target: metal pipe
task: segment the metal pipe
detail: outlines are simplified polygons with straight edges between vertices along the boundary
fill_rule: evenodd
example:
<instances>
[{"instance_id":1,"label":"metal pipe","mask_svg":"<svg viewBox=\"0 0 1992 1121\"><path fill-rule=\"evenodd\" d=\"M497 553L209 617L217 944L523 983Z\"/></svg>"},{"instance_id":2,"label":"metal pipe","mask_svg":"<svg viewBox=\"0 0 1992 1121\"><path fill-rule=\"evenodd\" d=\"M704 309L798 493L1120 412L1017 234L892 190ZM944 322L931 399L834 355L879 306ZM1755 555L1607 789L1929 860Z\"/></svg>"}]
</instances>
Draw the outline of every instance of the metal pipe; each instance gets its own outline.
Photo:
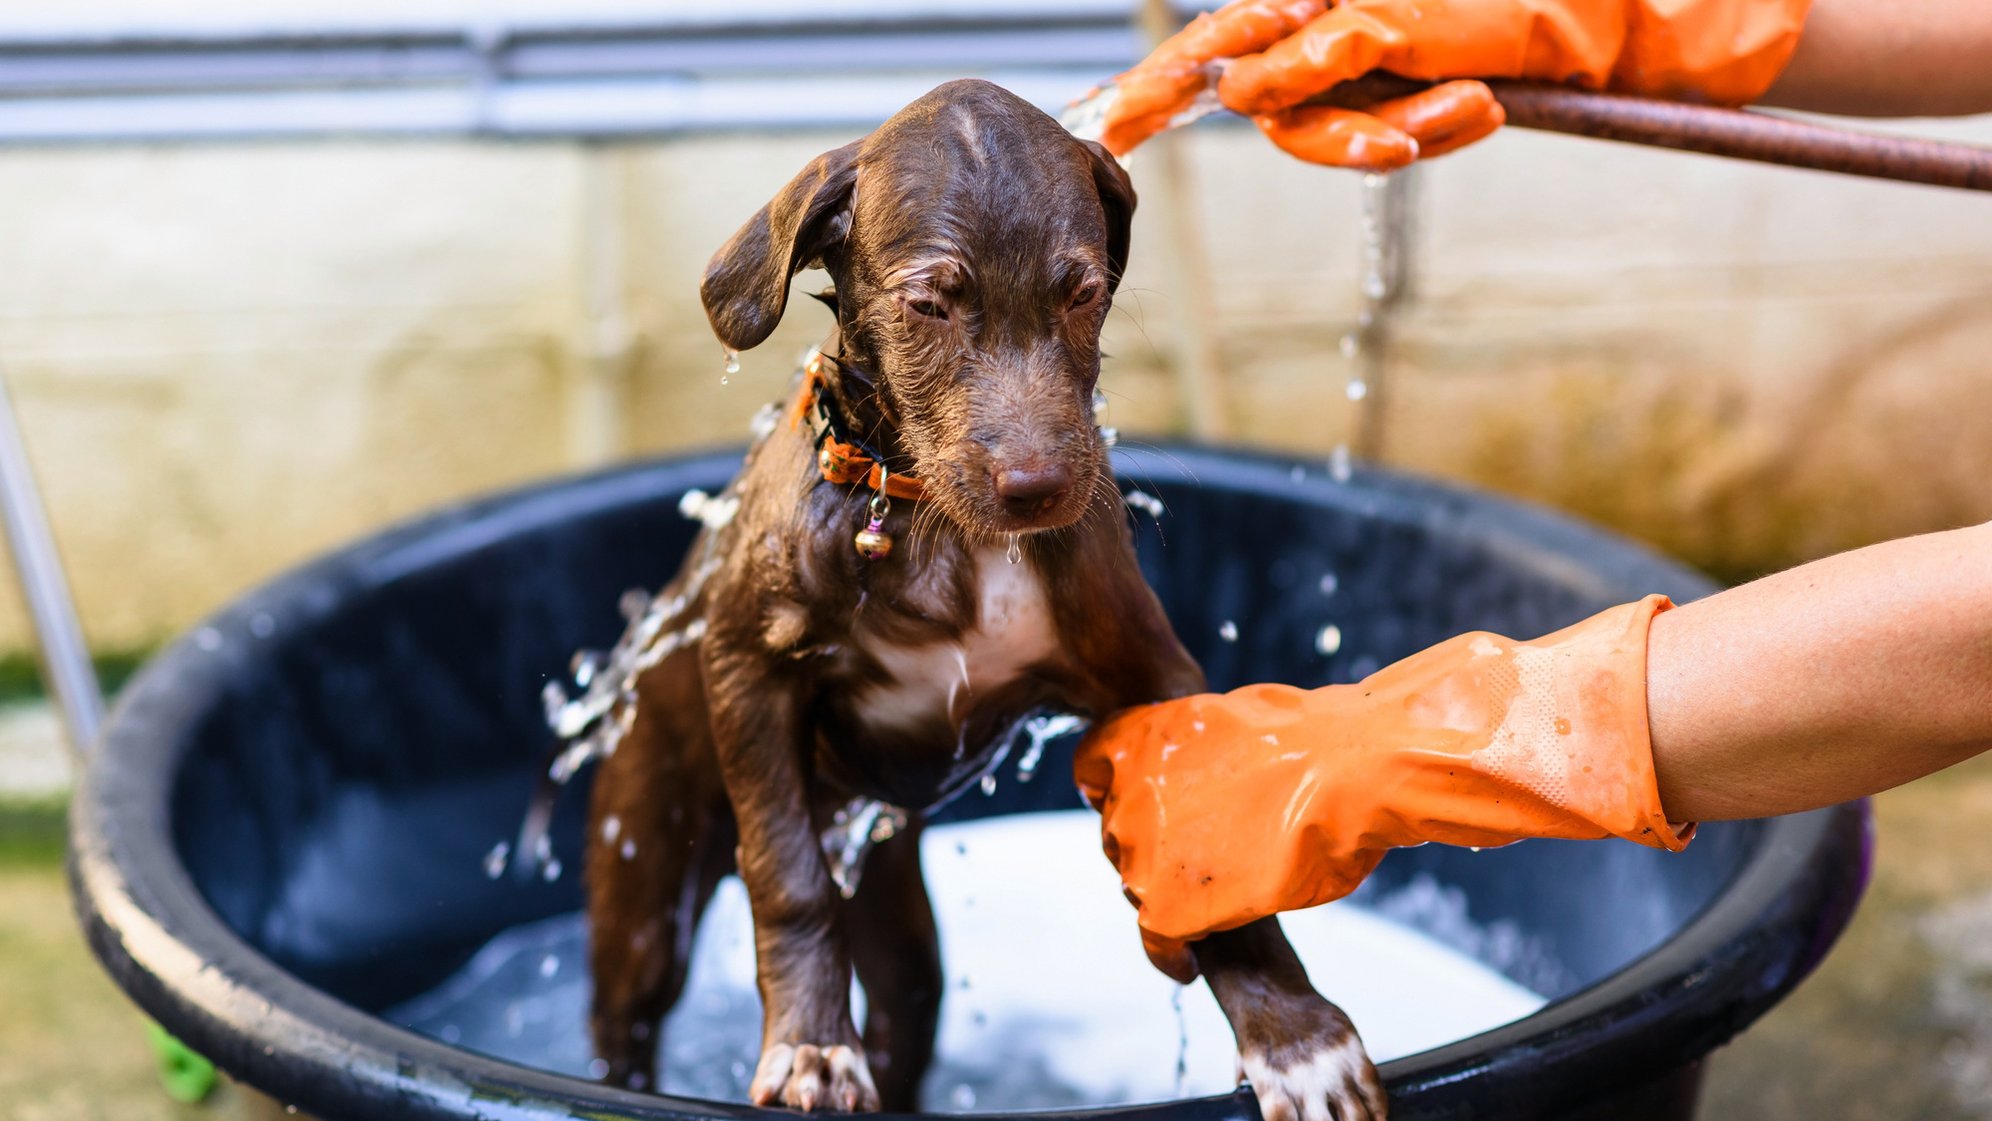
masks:
<instances>
[{"instance_id":1,"label":"metal pipe","mask_svg":"<svg viewBox=\"0 0 1992 1121\"><path fill-rule=\"evenodd\" d=\"M0 375L0 514L14 562L12 567L36 630L38 656L44 680L57 700L73 756L80 763L94 747L103 715L103 698L60 557L32 469L4 377Z\"/></svg>"},{"instance_id":2,"label":"metal pipe","mask_svg":"<svg viewBox=\"0 0 1992 1121\"><path fill-rule=\"evenodd\" d=\"M1667 102L1642 97L1512 81L1488 82L1513 126L1844 174L1992 192L1992 148L1870 133L1748 110ZM1344 84L1313 101L1359 109L1430 85L1380 73Z\"/></svg>"}]
</instances>

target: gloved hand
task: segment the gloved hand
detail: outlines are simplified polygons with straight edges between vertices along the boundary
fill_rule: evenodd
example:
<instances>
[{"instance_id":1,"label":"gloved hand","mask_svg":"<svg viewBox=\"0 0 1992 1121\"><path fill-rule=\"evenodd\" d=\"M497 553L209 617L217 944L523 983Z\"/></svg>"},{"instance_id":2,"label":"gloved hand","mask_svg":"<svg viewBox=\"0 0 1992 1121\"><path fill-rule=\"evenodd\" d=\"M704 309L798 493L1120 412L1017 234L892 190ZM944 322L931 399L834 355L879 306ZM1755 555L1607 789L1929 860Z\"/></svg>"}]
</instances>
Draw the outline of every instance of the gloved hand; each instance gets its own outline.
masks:
<instances>
[{"instance_id":1,"label":"gloved hand","mask_svg":"<svg viewBox=\"0 0 1992 1121\"><path fill-rule=\"evenodd\" d=\"M1158 968L1186 984L1197 972L1185 943L1274 913L1322 904L1352 892L1391 848L1430 842L1488 847L1532 837L1590 839L1614 836L1673 851L1686 846L1694 827L1669 824L1660 806L1647 723L1645 678L1648 627L1670 601L1653 595L1529 643L1480 632L1461 635L1386 667L1358 683L1305 690L1276 685L1249 686L1223 695L1198 695L1126 711L1093 732L1076 753L1074 777L1102 816L1103 844L1137 910L1145 945Z\"/></svg>"},{"instance_id":2,"label":"gloved hand","mask_svg":"<svg viewBox=\"0 0 1992 1121\"><path fill-rule=\"evenodd\" d=\"M1672 99L1743 105L1760 97L1780 74L1795 49L1811 0L1340 0L1239 0L1199 17L1115 82L1116 97L1106 110L1103 143L1119 155L1172 124L1206 94L1216 71L1215 94L1225 107L1252 118L1276 144L1304 160L1372 170L1388 170L1460 147L1493 131L1506 118L1491 92L1473 78L1530 79ZM1375 69L1443 85L1360 112L1298 104Z\"/></svg>"}]
</instances>

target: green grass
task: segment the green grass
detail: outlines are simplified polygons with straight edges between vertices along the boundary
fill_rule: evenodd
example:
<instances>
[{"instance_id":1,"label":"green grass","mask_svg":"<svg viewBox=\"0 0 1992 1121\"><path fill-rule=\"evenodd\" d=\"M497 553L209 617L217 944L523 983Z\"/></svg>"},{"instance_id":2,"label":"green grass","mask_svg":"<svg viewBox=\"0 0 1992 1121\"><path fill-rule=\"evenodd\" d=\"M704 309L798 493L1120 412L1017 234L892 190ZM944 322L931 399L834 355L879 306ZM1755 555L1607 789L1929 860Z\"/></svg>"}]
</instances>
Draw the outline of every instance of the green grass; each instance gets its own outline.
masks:
<instances>
[{"instance_id":1,"label":"green grass","mask_svg":"<svg viewBox=\"0 0 1992 1121\"><path fill-rule=\"evenodd\" d=\"M47 696L36 659L29 651L17 651L0 655L0 705L40 699ZM99 652L92 657L101 688L107 698L114 697L156 648L148 647L129 650Z\"/></svg>"},{"instance_id":2,"label":"green grass","mask_svg":"<svg viewBox=\"0 0 1992 1121\"><path fill-rule=\"evenodd\" d=\"M0 801L0 868L53 867L62 864L65 849L67 798L45 798L28 801Z\"/></svg>"}]
</instances>

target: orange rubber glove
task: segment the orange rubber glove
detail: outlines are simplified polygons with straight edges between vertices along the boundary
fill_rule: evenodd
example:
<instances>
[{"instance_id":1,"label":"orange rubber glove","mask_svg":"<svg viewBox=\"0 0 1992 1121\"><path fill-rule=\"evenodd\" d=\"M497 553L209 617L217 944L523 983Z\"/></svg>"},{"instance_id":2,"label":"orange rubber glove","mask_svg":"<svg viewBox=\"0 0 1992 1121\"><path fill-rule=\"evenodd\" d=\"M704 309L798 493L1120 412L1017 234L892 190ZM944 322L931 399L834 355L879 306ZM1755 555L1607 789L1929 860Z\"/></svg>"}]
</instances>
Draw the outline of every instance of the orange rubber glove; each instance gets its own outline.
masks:
<instances>
[{"instance_id":1,"label":"orange rubber glove","mask_svg":"<svg viewBox=\"0 0 1992 1121\"><path fill-rule=\"evenodd\" d=\"M1431 842L1490 847L1525 838L1593 839L1613 836L1672 851L1686 846L1694 827L1668 823L1660 805L1646 720L1646 650L1651 618L1672 604L1653 595L1529 643L1480 632L1461 635L1386 667L1358 683L1305 690L1279 685L1253 685L1222 695L1199 695L1125 711L1092 733L1076 753L1075 778L1102 816L1104 850L1119 869L1154 964L1185 984L1197 974L1185 943L1276 913L1326 903L1354 891L1390 848Z\"/></svg>"},{"instance_id":2,"label":"orange rubber glove","mask_svg":"<svg viewBox=\"0 0 1992 1121\"><path fill-rule=\"evenodd\" d=\"M1102 141L1119 155L1191 113L1212 88L1224 107L1252 118L1282 149L1309 161L1381 171L1458 148L1494 131L1506 118L1490 92L1478 82L1448 79L1502 78L1546 81L1674 99L1743 105L1763 95L1794 52L1811 0L1340 0L1237 0L1198 18L1114 82L1114 99L1106 108ZM1445 84L1363 111L1296 107L1301 102L1374 70Z\"/></svg>"}]
</instances>

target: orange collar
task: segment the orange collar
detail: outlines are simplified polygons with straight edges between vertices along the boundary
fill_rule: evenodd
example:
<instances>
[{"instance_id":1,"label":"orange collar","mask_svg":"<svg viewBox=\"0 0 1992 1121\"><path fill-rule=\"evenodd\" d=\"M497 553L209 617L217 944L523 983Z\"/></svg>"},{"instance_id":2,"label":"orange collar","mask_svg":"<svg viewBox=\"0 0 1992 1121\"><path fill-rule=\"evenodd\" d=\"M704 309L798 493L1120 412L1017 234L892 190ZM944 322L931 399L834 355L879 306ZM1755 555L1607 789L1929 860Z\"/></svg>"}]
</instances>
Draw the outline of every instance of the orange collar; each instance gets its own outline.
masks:
<instances>
[{"instance_id":1,"label":"orange collar","mask_svg":"<svg viewBox=\"0 0 1992 1121\"><path fill-rule=\"evenodd\" d=\"M861 484L892 498L916 501L926 496L924 482L915 475L888 473L879 455L852 435L824 391L830 377L840 369L837 360L817 350L811 352L805 364L802 385L791 418L791 426L799 430L809 425L813 414L823 422L816 439L818 468L824 480L839 485Z\"/></svg>"}]
</instances>

